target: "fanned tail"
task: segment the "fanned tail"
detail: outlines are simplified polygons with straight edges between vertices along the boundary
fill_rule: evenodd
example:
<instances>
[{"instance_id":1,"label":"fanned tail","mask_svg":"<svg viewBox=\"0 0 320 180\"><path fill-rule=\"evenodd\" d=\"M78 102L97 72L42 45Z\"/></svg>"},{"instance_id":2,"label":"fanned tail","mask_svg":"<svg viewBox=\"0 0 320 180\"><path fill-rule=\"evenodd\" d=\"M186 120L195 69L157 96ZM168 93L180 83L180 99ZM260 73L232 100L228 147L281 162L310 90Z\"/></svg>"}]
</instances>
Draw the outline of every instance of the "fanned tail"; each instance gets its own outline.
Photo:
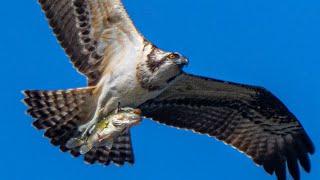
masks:
<instances>
[{"instance_id":1,"label":"fanned tail","mask_svg":"<svg viewBox=\"0 0 320 180\"><path fill-rule=\"evenodd\" d=\"M85 123L90 120L93 115L95 111L95 98L93 93L95 88L93 87L86 88L65 90L50 91L28 90L24 91L25 97L24 101L28 108L27 113L31 115L35 119L33 124L37 129L41 130L45 130L45 136L51 139L51 143L56 146L60 146L60 149L65 152L70 150L66 146L67 141L75 136L80 133L78 130L78 126ZM76 154L76 152L71 151L72 154Z\"/></svg>"},{"instance_id":2,"label":"fanned tail","mask_svg":"<svg viewBox=\"0 0 320 180\"><path fill-rule=\"evenodd\" d=\"M25 97L24 101L28 108L27 113L31 115L35 119L33 125L40 130L45 130L45 136L49 138L52 144L59 147L64 152L70 152L73 156L77 157L81 155L80 148L83 142L77 141L69 141L70 139L78 137L81 133L78 129L79 126L91 120L96 108L95 105L97 104L93 93L95 88L83 88L81 89L60 90L54 91L46 91L30 90L24 91ZM115 139L111 149L106 147L96 148L92 149L84 155L84 160L90 164L99 163L107 165L114 163L118 165L123 165L127 162L133 165L134 161L134 156L132 148L130 132L127 131Z\"/></svg>"},{"instance_id":3,"label":"fanned tail","mask_svg":"<svg viewBox=\"0 0 320 180\"><path fill-rule=\"evenodd\" d=\"M55 91L48 91L28 90L24 91L25 97L24 101L29 108L26 112L36 119L32 124L38 129L48 129L60 124L65 124L70 121L74 121L74 119L78 119L81 122L88 121L89 116L85 117L83 111L91 111L95 109L95 107L91 107L91 103L90 103L93 99L93 95L92 95L94 88L84 88L82 89L59 90Z\"/></svg>"}]
</instances>

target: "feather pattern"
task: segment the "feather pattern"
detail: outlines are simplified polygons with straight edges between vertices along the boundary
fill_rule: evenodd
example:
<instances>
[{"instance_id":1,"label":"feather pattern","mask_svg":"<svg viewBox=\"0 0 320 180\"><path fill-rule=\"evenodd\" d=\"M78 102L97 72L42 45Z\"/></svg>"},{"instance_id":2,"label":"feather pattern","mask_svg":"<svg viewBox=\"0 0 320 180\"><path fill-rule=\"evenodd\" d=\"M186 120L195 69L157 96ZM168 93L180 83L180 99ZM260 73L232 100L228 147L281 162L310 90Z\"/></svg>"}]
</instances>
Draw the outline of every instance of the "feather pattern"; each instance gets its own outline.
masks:
<instances>
[{"instance_id":1,"label":"feather pattern","mask_svg":"<svg viewBox=\"0 0 320 180\"><path fill-rule=\"evenodd\" d=\"M285 179L286 170L285 165L287 164L290 173L295 180L300 178L299 173L298 160L303 168L308 172L310 171L310 163L308 154L314 154L314 146L303 128L294 115L287 109L283 103L269 92L262 88L238 84L184 74L176 80L176 82L158 97L145 103L140 106L145 116L161 123L172 126L185 129L189 129L202 134L207 134L220 140L234 147L248 155L257 165L262 165L267 172L271 174L275 173L280 180Z\"/></svg>"},{"instance_id":2,"label":"feather pattern","mask_svg":"<svg viewBox=\"0 0 320 180\"><path fill-rule=\"evenodd\" d=\"M116 139L111 149L112 150L110 150L105 147L103 147L91 150L90 152L86 154L84 158L86 162L90 164L99 163L106 165L109 165L111 162L121 166L125 164L126 161L130 164L134 164L134 156L130 132L131 131L127 130L121 135Z\"/></svg>"},{"instance_id":3,"label":"feather pattern","mask_svg":"<svg viewBox=\"0 0 320 180\"><path fill-rule=\"evenodd\" d=\"M47 129L51 128L55 126L60 126L61 124L65 124L69 121L73 121L77 124L81 124L86 122L91 119L90 115L92 115L92 111L94 111L95 107L93 102L95 102L93 92L95 89L94 87L84 88L64 90L51 91L31 90L24 91L25 97L24 101L28 107L27 113L36 119L32 124L38 129Z\"/></svg>"},{"instance_id":4,"label":"feather pattern","mask_svg":"<svg viewBox=\"0 0 320 180\"><path fill-rule=\"evenodd\" d=\"M24 92L26 97L23 101L30 107L27 111L35 120L32 124L38 129L45 129L45 137L49 138L51 142L54 146L59 146L63 152L69 152L76 157L80 156L79 148L69 149L65 146L71 138L77 137L82 134L77 127L91 119L92 114L90 106L94 104L92 99L94 88L84 88L82 89L76 89L53 91L35 91L29 90ZM98 162L107 165L111 162L120 165L124 165L125 162L134 163L134 156L131 143L131 138L129 130L126 131L117 138L110 150L104 147L98 148L92 150L83 157L85 161L91 164Z\"/></svg>"},{"instance_id":5,"label":"feather pattern","mask_svg":"<svg viewBox=\"0 0 320 180\"><path fill-rule=\"evenodd\" d=\"M120 0L39 0L39 1L52 29L61 45L70 58L75 67L82 73L88 77L88 82L90 86L96 85L100 79L115 55L123 53L128 49L133 49L143 46L143 38L137 31L127 14Z\"/></svg>"}]
</instances>

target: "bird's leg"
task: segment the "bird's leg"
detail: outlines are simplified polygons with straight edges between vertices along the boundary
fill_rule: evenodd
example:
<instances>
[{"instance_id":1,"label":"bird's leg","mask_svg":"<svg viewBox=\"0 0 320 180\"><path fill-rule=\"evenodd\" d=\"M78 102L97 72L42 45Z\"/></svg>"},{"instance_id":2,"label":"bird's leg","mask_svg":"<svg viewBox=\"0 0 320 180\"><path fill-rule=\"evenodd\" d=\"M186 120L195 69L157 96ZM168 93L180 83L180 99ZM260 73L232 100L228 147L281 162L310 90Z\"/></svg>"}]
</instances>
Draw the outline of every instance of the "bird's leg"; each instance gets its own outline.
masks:
<instances>
[{"instance_id":1,"label":"bird's leg","mask_svg":"<svg viewBox=\"0 0 320 180\"><path fill-rule=\"evenodd\" d=\"M84 125L87 127L84 128L83 126L83 130L84 129L81 135L81 139L83 139L87 136L88 132L90 134L93 130L95 127L95 123L94 122L90 122Z\"/></svg>"},{"instance_id":2,"label":"bird's leg","mask_svg":"<svg viewBox=\"0 0 320 180\"><path fill-rule=\"evenodd\" d=\"M104 105L99 104L97 110L92 120L85 124L81 126L80 126L79 130L82 132L81 137L83 138L87 136L88 134L91 135L96 126L96 124L104 118L106 117L106 115L110 114L109 110L106 109L106 107L117 107L116 109L116 113L119 113L121 110L121 103L118 101L114 100L110 100L109 102Z\"/></svg>"},{"instance_id":3,"label":"bird's leg","mask_svg":"<svg viewBox=\"0 0 320 180\"><path fill-rule=\"evenodd\" d=\"M82 138L84 138L88 135L86 134L91 134L92 132L95 128L96 124L101 116L102 113L104 108L100 108L95 114L94 118L90 121L87 123L79 127L79 130L82 132L81 137Z\"/></svg>"}]
</instances>

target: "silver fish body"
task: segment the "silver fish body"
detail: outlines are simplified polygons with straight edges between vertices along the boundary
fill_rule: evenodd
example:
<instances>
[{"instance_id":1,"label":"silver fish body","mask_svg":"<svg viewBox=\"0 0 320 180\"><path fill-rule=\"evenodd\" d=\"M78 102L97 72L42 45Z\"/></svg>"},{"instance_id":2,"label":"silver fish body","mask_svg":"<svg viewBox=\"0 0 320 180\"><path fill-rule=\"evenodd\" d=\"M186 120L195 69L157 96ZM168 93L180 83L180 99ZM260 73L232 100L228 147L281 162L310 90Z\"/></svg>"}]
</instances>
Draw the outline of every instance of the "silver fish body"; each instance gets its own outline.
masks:
<instances>
[{"instance_id":1,"label":"silver fish body","mask_svg":"<svg viewBox=\"0 0 320 180\"><path fill-rule=\"evenodd\" d=\"M114 141L121 133L135 125L137 125L142 121L141 112L139 109L127 108L121 108L121 111L116 111L110 114L104 118L94 125L92 129L88 133L83 136L70 139L67 143L67 148L72 149L76 148L80 148L79 153L84 154L88 153L91 149L101 147L106 147L109 149L111 149Z\"/></svg>"}]
</instances>

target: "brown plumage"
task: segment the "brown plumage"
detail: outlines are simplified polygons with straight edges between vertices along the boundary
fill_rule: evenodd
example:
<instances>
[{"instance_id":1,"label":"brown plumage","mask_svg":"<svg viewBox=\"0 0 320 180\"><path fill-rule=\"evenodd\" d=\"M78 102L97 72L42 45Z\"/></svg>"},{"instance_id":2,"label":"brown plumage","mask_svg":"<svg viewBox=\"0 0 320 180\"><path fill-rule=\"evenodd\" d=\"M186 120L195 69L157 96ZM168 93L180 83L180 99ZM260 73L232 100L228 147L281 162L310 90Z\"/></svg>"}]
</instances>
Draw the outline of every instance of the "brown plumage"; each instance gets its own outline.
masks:
<instances>
[{"instance_id":1,"label":"brown plumage","mask_svg":"<svg viewBox=\"0 0 320 180\"><path fill-rule=\"evenodd\" d=\"M45 129L50 128L59 124L66 123L71 120L75 121L75 118L78 124L82 123L92 116L92 112L87 112L91 110L90 106L94 105L95 98L93 95L94 88L85 88L83 89L76 89L52 91L36 91L29 90L24 92L26 97L23 101L30 107L26 112L36 119L33 124L37 129Z\"/></svg>"},{"instance_id":2,"label":"brown plumage","mask_svg":"<svg viewBox=\"0 0 320 180\"><path fill-rule=\"evenodd\" d=\"M69 57L76 68L82 73L87 76L89 85L92 86L97 84L101 78L104 72L106 66L110 63L108 58L104 58L115 52L108 47L114 48L118 45L114 44L103 46L99 46L99 43L104 42L108 42L110 38L113 38L113 33L119 33L117 32L112 32L114 28L118 28L124 26L130 30L130 33L124 32L130 34L138 35L131 21L127 16L124 9L119 9L115 10L113 9L118 3L120 8L121 2L116 0L110 4L110 2L102 1L99 4L97 1L77 0L39 0L39 2L48 19L49 23L59 42ZM121 41L121 37L117 40Z\"/></svg>"},{"instance_id":3,"label":"brown plumage","mask_svg":"<svg viewBox=\"0 0 320 180\"><path fill-rule=\"evenodd\" d=\"M107 148L103 147L96 149L91 150L90 152L86 154L84 158L86 162L90 163L88 164L100 163L105 165L109 165L111 162L116 164L119 165L124 165L126 161L127 162L131 164L135 163L134 162L134 156L131 139L130 133L131 132L127 131L116 139L112 148L110 152Z\"/></svg>"},{"instance_id":4,"label":"brown plumage","mask_svg":"<svg viewBox=\"0 0 320 180\"><path fill-rule=\"evenodd\" d=\"M279 180L286 180L286 165L292 177L296 180L300 179L299 165L309 172L311 168L309 157L315 151L312 142L298 120L279 99L263 88L221 81L187 74L182 71L183 66L188 63L187 59L178 53L166 52L159 49L148 41L137 31L125 10L120 0L39 0L40 3L59 42L66 52L77 70L88 77L89 88L53 91L25 91L25 102L28 106L28 112L34 119L34 126L45 131L45 136L49 138L52 144L59 147L63 152L69 152L74 156L80 156L79 148L67 149L66 144L70 138L77 137L98 122L100 117L104 117L116 109L119 102L123 105L141 109L144 116L168 125L189 130L214 137L234 147L248 155L257 164L263 166L266 171L271 174L275 173ZM121 165L134 162L130 133L127 131L114 138L115 142L110 151L105 147L95 148L83 156L85 161L91 164L96 163L108 164L113 163Z\"/></svg>"},{"instance_id":5,"label":"brown plumage","mask_svg":"<svg viewBox=\"0 0 320 180\"><path fill-rule=\"evenodd\" d=\"M87 88L83 89L77 89L62 91L24 91L26 97L24 101L29 107L27 111L36 120L32 123L36 128L45 130L45 136L51 140L51 143L55 146L59 146L63 152L69 152L76 157L80 156L79 149L67 149L66 144L69 139L79 135L78 127L89 119L93 115L89 107L95 104L93 93L95 88ZM107 148L101 148L95 149L86 154L84 158L85 161L91 164L96 163L101 163L107 165L111 162L122 166L125 162L134 163L134 156L131 143L130 131L126 131L116 139L110 152Z\"/></svg>"},{"instance_id":6,"label":"brown plumage","mask_svg":"<svg viewBox=\"0 0 320 180\"><path fill-rule=\"evenodd\" d=\"M158 97L147 102L140 106L145 116L161 123L179 128L192 130L198 133L205 134L216 138L234 147L248 155L257 165L262 165L267 172L271 174L276 173L279 180L286 180L286 164L290 173L295 180L300 179L299 167L298 163L303 167L305 171L310 172L310 161L308 155L314 153L314 147L312 142L299 122L296 118L285 106L282 102L269 92L263 88L238 84L184 74L178 78L177 82Z\"/></svg>"},{"instance_id":7,"label":"brown plumage","mask_svg":"<svg viewBox=\"0 0 320 180\"><path fill-rule=\"evenodd\" d=\"M83 131L80 127L96 120L94 119L112 98L104 96L109 92L104 90L110 86L104 82L104 77L111 78L115 70L115 66L124 68L119 72L131 72L125 66L127 61L133 62L131 66L133 77L136 77L134 62L143 60L131 57L138 56L143 59L144 52L141 50L151 44L141 36L135 28L127 14L120 0L53 0L38 0L59 42L72 62L75 68L81 73L87 76L89 87L80 89L49 91L28 90L24 92L25 96L24 102L29 106L27 111L34 119L33 125L37 128L45 131L45 136L48 137L53 145L59 146L62 151L69 152L75 156L80 156L78 149L67 149L66 144L70 139L80 135ZM124 162L134 163L130 134L126 132L119 137L115 137L115 141L110 152L105 148L94 149L84 156L85 160L90 163L99 162L105 164L112 162L123 166ZM105 116L116 108L116 106L120 100L110 103L110 107L102 113ZM134 88L127 87L138 92L144 89L138 81ZM127 85L127 82L121 82L115 79L115 82L120 83ZM137 49L137 52L131 52L131 49ZM126 60L125 55L129 56Z\"/></svg>"}]
</instances>

